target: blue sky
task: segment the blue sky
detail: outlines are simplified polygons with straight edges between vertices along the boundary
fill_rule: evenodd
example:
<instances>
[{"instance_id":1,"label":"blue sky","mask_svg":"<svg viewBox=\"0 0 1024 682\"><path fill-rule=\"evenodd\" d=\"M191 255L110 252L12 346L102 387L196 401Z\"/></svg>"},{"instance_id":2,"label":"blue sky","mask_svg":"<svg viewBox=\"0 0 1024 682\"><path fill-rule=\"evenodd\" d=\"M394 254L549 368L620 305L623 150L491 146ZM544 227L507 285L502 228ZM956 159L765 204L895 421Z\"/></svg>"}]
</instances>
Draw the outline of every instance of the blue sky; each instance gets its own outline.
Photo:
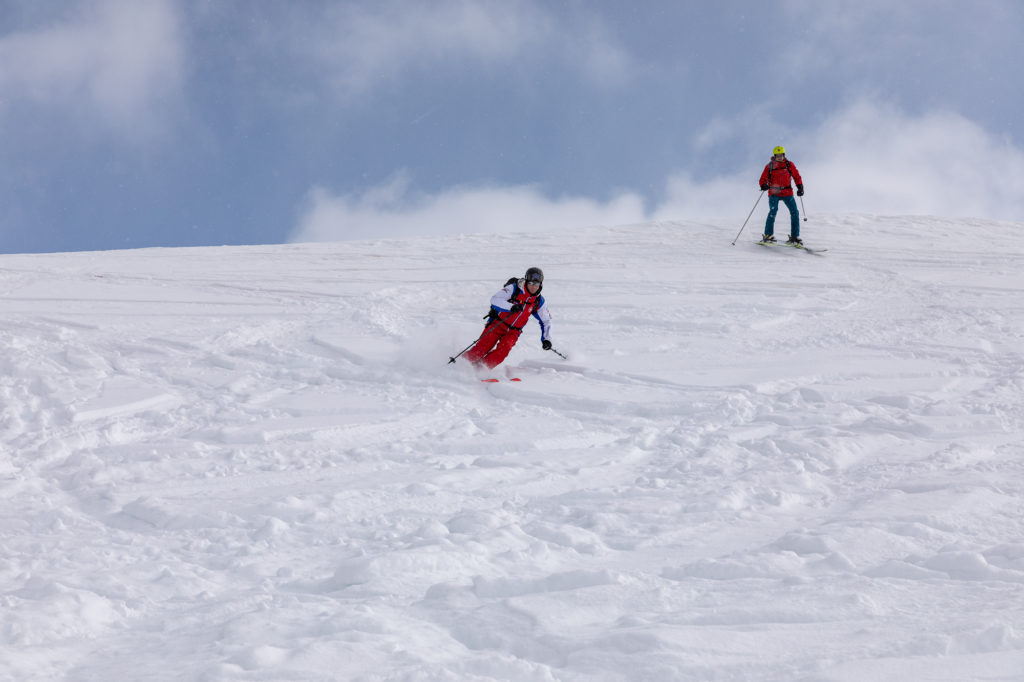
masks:
<instances>
[{"instance_id":1,"label":"blue sky","mask_svg":"<svg viewBox=\"0 0 1024 682\"><path fill-rule=\"evenodd\" d=\"M44 3L0 0L0 252L29 252L195 245L271 243L508 230L542 230L690 218L736 219L737 229L758 195L756 180L774 145L784 144L804 175L806 211L951 215L1024 221L1024 99L1017 70L1024 61L1024 4L1013 0L937 0L641 2L562 0L291 2L264 0L104 0Z\"/></svg>"}]
</instances>

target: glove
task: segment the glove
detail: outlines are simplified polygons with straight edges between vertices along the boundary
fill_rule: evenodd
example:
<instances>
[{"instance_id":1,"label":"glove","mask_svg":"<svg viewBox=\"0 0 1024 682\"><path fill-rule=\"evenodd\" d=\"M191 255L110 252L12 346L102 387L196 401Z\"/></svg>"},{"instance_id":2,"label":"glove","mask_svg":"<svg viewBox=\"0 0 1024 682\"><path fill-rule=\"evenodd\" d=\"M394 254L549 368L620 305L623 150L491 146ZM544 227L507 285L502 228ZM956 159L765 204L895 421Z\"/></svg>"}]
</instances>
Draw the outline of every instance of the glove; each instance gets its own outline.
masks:
<instances>
[{"instance_id":1,"label":"glove","mask_svg":"<svg viewBox=\"0 0 1024 682\"><path fill-rule=\"evenodd\" d=\"M543 350L548 351L546 350L551 350L552 345L550 340L546 339L542 340L542 346Z\"/></svg>"},{"instance_id":2,"label":"glove","mask_svg":"<svg viewBox=\"0 0 1024 682\"><path fill-rule=\"evenodd\" d=\"M769 189L769 185L766 183L764 183L760 185L761 192L762 191L766 191Z\"/></svg>"},{"instance_id":3,"label":"glove","mask_svg":"<svg viewBox=\"0 0 1024 682\"><path fill-rule=\"evenodd\" d=\"M520 303L516 303L511 306L511 307L509 311L511 313L517 313L522 311L524 306Z\"/></svg>"},{"instance_id":4,"label":"glove","mask_svg":"<svg viewBox=\"0 0 1024 682\"><path fill-rule=\"evenodd\" d=\"M804 194L804 187L801 183L801 185L797 185L797 196L803 196Z\"/></svg>"}]
</instances>

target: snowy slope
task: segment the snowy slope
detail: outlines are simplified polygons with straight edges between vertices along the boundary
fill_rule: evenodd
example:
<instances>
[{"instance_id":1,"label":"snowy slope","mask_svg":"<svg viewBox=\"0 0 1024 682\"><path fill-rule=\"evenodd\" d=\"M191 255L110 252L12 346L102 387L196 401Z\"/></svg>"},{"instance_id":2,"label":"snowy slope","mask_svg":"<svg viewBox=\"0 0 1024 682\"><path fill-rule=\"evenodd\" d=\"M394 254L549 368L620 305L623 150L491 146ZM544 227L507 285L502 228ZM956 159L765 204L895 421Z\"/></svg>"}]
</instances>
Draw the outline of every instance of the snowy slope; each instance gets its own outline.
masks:
<instances>
[{"instance_id":1,"label":"snowy slope","mask_svg":"<svg viewBox=\"0 0 1024 682\"><path fill-rule=\"evenodd\" d=\"M472 236L329 244L0 256L0 680L816 680L1024 680L1024 286L1018 224L908 217L814 216L804 227L806 243L831 248L824 256L753 244L757 224L731 247L738 224L664 223L546 235ZM478 335L489 297L506 279L532 265L544 267L556 345L570 360L542 351L533 321L508 361L524 382L481 384L464 364L446 361Z\"/></svg>"}]
</instances>

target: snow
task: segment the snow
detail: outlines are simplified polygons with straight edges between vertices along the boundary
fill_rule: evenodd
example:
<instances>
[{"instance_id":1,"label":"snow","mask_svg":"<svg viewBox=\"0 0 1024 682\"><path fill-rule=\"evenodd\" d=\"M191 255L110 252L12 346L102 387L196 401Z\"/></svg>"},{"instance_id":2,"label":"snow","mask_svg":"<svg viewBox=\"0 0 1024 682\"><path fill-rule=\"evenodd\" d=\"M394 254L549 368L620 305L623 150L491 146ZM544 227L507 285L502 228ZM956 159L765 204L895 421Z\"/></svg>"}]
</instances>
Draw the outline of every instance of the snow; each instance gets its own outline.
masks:
<instances>
[{"instance_id":1,"label":"snow","mask_svg":"<svg viewBox=\"0 0 1024 682\"><path fill-rule=\"evenodd\" d=\"M830 248L823 256L755 245L756 223L731 247L739 221L655 223L549 234L481 235L346 243L0 256L0 448L0 680L807 680L1024 680L1024 282L1018 224L930 217L814 216L803 226L806 243ZM488 299L507 278L534 264L544 268L557 355L542 350L533 321L505 365L523 382L481 383L465 363L446 361L479 334Z\"/></svg>"}]
</instances>

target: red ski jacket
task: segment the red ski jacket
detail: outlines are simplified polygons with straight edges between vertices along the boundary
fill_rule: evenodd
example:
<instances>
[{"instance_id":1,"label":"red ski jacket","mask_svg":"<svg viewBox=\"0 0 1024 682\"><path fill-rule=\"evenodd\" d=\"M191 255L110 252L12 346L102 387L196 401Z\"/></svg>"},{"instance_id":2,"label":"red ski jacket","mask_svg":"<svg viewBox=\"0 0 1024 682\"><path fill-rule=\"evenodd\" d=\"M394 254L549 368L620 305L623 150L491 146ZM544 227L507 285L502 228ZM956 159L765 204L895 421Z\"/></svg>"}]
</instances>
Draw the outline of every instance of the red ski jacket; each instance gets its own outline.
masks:
<instances>
[{"instance_id":1,"label":"red ski jacket","mask_svg":"<svg viewBox=\"0 0 1024 682\"><path fill-rule=\"evenodd\" d=\"M773 158L765 167L760 177L759 185L769 184L769 196L790 197L794 195L791 180L798 185L802 185L802 179L796 166L788 160L776 162Z\"/></svg>"}]
</instances>

